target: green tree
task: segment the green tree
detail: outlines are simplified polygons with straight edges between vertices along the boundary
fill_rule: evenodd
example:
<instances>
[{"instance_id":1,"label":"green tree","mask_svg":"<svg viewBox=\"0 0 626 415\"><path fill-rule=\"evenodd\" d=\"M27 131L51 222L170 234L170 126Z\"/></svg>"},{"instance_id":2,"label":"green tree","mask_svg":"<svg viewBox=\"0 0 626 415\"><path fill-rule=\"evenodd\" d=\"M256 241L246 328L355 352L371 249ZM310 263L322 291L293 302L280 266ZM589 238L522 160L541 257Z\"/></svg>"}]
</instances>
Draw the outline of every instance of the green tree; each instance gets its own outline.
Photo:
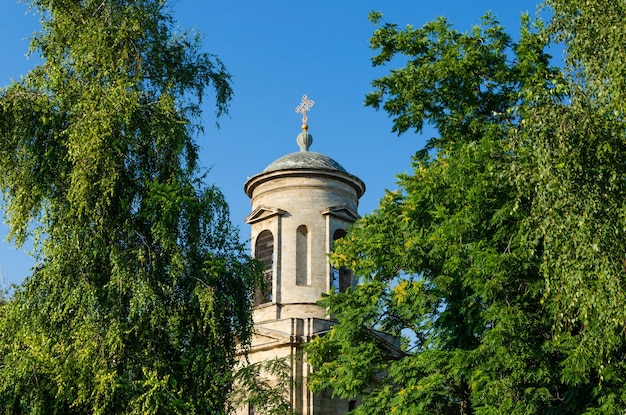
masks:
<instances>
[{"instance_id":1,"label":"green tree","mask_svg":"<svg viewBox=\"0 0 626 415\"><path fill-rule=\"evenodd\" d=\"M255 407L255 414L264 415L295 415L291 401L292 390L297 387L292 378L292 369L290 358L275 358L252 363L246 363L238 367L234 375L235 384L229 399L235 407Z\"/></svg>"},{"instance_id":2,"label":"green tree","mask_svg":"<svg viewBox=\"0 0 626 415\"><path fill-rule=\"evenodd\" d=\"M349 266L360 278L360 285L344 294L334 294L321 301L339 321L329 334L315 340L307 351L315 370L310 379L314 391L330 387L340 396L364 398L356 413L459 414L622 413L626 407L624 380L624 243L624 131L621 77L611 71L623 70L620 66L623 7L601 2L552 1L554 16L545 28L524 16L519 41L514 43L490 15L469 33L458 33L443 18L417 28L385 24L372 35L371 46L379 51L372 61L377 65L400 61L404 66L373 82L375 89L366 99L366 104L386 111L394 118L394 130L400 134L412 129L419 131L429 122L441 134L413 157L413 173L398 177L399 191L386 193L378 209L358 222L331 257L336 266ZM405 357L391 361L380 349L376 329L404 337ZM552 68L545 50L550 41L563 42L569 54L565 69ZM594 50L599 32L610 42ZM371 15L378 24L382 15ZM604 16L594 23L595 14Z\"/></svg>"},{"instance_id":3,"label":"green tree","mask_svg":"<svg viewBox=\"0 0 626 415\"><path fill-rule=\"evenodd\" d=\"M543 245L542 268L546 283L546 301L554 316L555 344L566 356L562 364L562 377L572 384L589 384L593 389L594 400L588 404L587 413L625 413L626 401L624 355L626 351L626 291L624 283L626 276L626 248L623 242L626 238L625 198L626 194L626 133L624 120L626 89L624 61L626 54L623 46L626 38L626 8L622 2L547 1L554 15L546 29L546 36L566 47L564 79L558 87L567 94L567 101L546 101L546 105L529 108L526 118L534 120L519 138L532 147L526 186L536 188L530 227L537 229L536 239Z\"/></svg>"},{"instance_id":4,"label":"green tree","mask_svg":"<svg viewBox=\"0 0 626 415\"><path fill-rule=\"evenodd\" d=\"M202 99L208 87L214 91L218 116L226 111L231 95L230 76L218 58L200 51L198 35L178 33L165 0L30 0L30 8L41 15L42 30L33 37L30 49L41 56L41 63L20 80L0 91L0 184L12 237L20 245L33 232L37 242L37 266L9 302L0 308L0 411L9 414L127 414L224 413L228 408L226 397L231 388L236 346L248 342L251 330L250 297L260 271L247 255L230 221L226 202L217 187L202 185L194 136L200 131L199 118Z\"/></svg>"}]
</instances>

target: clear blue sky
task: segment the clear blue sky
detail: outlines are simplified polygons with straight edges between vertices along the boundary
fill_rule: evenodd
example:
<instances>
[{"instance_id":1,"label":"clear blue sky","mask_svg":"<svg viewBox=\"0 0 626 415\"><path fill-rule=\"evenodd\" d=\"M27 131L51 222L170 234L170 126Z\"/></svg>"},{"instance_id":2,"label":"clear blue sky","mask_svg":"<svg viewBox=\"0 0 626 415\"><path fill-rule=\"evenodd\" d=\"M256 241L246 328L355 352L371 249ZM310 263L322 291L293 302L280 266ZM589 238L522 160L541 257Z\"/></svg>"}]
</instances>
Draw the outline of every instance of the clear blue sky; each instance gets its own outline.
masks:
<instances>
[{"instance_id":1,"label":"clear blue sky","mask_svg":"<svg viewBox=\"0 0 626 415\"><path fill-rule=\"evenodd\" d=\"M243 191L243 184L247 178L261 171L278 157L298 150L295 140L300 130L300 115L294 111L304 93L316 102L309 114L309 130L315 139L310 150L327 154L365 182L367 189L358 210L362 215L375 209L385 189L395 189L395 174L410 170L410 158L434 132L426 131L421 135L410 132L399 137L391 133L392 122L383 111L377 112L363 105L364 96L371 90L370 82L393 68L372 68L370 60L374 54L367 42L374 29L367 19L368 11L383 11L385 21L405 25L419 26L439 16L447 16L459 31L469 30L490 9L514 36L518 30L520 13L526 11L534 16L537 3L525 0L442 0L434 1L412 0L382 0L244 1L170 0L170 5L181 28L199 30L204 36L204 49L220 57L234 77L234 96L229 115L220 120L221 128L216 130L213 107L207 106L204 116L205 134L199 139L203 167L211 168L206 181L219 185L226 196L234 223L240 227L242 238L247 238L248 229L243 220L250 211L249 200ZM34 59L27 60L28 39L38 28L38 17L26 13L26 4L10 0L3 0L0 9L0 37L3 41L0 57L0 86L5 86L27 72L34 64ZM0 274L6 283L19 283L34 263L24 249L17 249L6 242L7 227L0 223Z\"/></svg>"}]
</instances>

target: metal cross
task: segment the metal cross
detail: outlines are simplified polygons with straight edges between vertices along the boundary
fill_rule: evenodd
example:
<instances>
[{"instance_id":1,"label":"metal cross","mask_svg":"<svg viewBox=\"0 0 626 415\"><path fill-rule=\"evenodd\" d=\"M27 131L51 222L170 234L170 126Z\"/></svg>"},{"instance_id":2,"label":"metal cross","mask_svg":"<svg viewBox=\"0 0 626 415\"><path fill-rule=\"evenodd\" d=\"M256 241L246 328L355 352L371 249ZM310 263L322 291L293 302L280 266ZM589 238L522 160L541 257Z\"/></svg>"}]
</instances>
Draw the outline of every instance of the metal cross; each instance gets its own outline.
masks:
<instances>
[{"instance_id":1,"label":"metal cross","mask_svg":"<svg viewBox=\"0 0 626 415\"><path fill-rule=\"evenodd\" d=\"M307 113L313 106L314 105L314 101L309 99L307 95L303 95L302 98L300 105L295 109L296 112L302 114L302 124L306 124L308 120Z\"/></svg>"}]
</instances>

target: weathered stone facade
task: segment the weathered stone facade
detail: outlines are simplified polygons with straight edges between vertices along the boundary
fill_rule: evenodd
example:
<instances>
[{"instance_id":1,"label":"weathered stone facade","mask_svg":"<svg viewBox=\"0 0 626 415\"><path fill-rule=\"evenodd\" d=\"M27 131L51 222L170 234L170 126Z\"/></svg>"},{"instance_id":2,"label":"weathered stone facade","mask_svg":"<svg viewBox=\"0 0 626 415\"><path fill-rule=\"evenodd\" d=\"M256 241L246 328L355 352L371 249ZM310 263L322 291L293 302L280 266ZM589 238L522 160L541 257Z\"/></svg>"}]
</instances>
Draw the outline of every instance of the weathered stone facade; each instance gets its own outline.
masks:
<instances>
[{"instance_id":1,"label":"weathered stone facade","mask_svg":"<svg viewBox=\"0 0 626 415\"><path fill-rule=\"evenodd\" d=\"M323 294L330 291L332 286L342 290L353 283L351 275L347 270L332 270L328 260L328 253L332 251L333 241L345 235L345 231L358 217L358 202L365 190L365 185L359 178L348 173L338 163L324 155L307 151L313 137L305 129L297 138L302 147L300 152L288 154L269 165L263 172L252 177L245 183L244 190L251 199L252 212L245 220L251 227L253 254L266 263L269 293L257 293L257 304L254 311L255 333L248 356L250 363L281 357L289 358L294 386L290 392L292 404L297 413L305 415L341 415L353 408L354 402L330 398L330 394L313 395L307 390L306 381L311 369L302 354L302 344L327 331L333 324L324 310L316 304ZM254 412L254 408L240 408L238 414L247 415Z\"/></svg>"}]
</instances>

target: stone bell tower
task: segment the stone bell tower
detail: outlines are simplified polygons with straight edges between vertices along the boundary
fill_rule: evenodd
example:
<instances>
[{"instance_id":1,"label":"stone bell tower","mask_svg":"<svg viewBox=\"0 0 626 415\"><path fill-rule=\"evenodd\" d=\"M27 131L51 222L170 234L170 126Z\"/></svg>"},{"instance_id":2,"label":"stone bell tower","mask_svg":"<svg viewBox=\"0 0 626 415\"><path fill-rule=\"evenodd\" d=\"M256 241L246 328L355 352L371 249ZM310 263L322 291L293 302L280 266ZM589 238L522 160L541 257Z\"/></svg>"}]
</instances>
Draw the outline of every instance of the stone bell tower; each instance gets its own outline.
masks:
<instances>
[{"instance_id":1,"label":"stone bell tower","mask_svg":"<svg viewBox=\"0 0 626 415\"><path fill-rule=\"evenodd\" d=\"M293 388L290 392L292 406L298 414L343 414L354 407L354 403L330 398L328 394L313 395L306 389L306 377L311 370L301 352L301 345L329 329L333 323L316 301L333 288L342 292L353 283L351 274L348 270L332 268L327 259L335 241L344 236L348 227L358 218L358 201L366 189L363 181L348 172L337 162L325 155L309 151L313 138L308 131L307 112L314 103L304 95L302 102L295 110L303 115L302 131L296 138L301 151L285 155L271 163L260 173L249 178L244 185L245 192L251 199L252 212L245 220L251 227L252 252L254 256L265 264L264 280L267 290L258 290L255 296L254 321L255 333L248 357L251 363L284 356L291 361ZM238 414L254 414L255 408L242 408Z\"/></svg>"}]
</instances>

